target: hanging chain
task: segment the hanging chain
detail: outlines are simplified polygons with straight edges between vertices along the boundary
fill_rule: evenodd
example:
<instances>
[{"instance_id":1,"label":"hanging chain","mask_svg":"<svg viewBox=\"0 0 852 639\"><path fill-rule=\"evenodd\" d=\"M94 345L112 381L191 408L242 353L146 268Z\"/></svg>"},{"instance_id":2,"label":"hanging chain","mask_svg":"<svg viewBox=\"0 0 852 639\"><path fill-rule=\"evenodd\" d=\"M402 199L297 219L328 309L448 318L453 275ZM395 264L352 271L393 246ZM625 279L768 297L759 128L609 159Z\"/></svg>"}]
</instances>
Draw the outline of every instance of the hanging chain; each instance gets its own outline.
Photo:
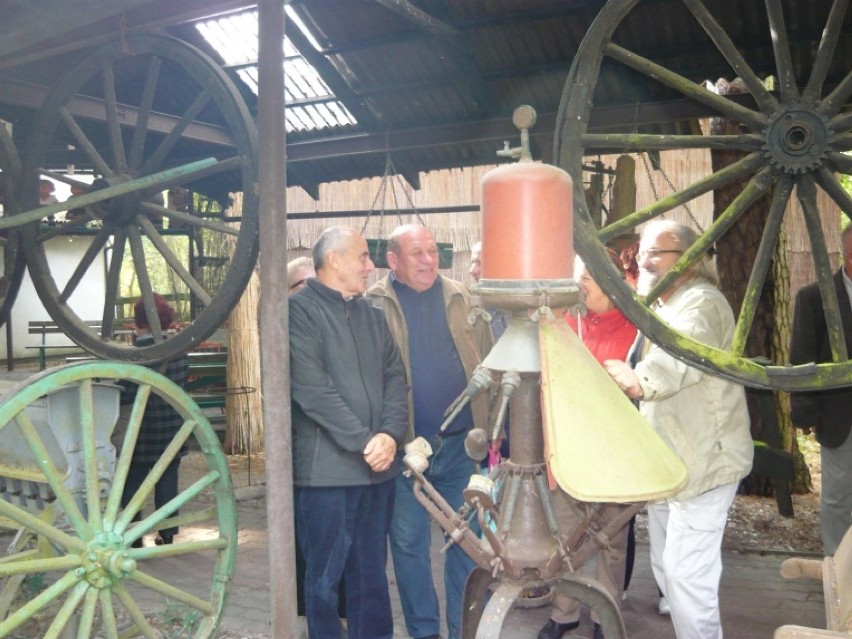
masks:
<instances>
[{"instance_id":1,"label":"hanging chain","mask_svg":"<svg viewBox=\"0 0 852 639\"><path fill-rule=\"evenodd\" d=\"M386 155L385 169L378 189L370 207L361 230L362 235L365 234L371 215L375 212L379 201L381 207L378 213L380 219L379 236L384 237L384 221L386 210L385 205L389 183L394 207L397 219L401 226L404 222L399 204L398 188L403 192L410 207L419 222L425 227L425 223L407 190L401 176L397 171L389 151Z\"/></svg>"},{"instance_id":2,"label":"hanging chain","mask_svg":"<svg viewBox=\"0 0 852 639\"><path fill-rule=\"evenodd\" d=\"M613 191L615 179L615 173L613 169L612 172L606 173L607 177L607 185L601 198L601 205L608 224L610 217L610 212L613 207ZM605 198L609 200L609 208L604 203ZM609 169L605 167L601 162L601 167Z\"/></svg>"},{"instance_id":3,"label":"hanging chain","mask_svg":"<svg viewBox=\"0 0 852 639\"><path fill-rule=\"evenodd\" d=\"M391 187L397 214L400 224L404 224L403 223L397 198L396 186L398 183L400 190L404 193L410 209L413 210L416 218L421 225L426 226L425 222L421 216L411 196L406 188L402 177L397 171L390 154L388 154L387 161L392 177Z\"/></svg>"},{"instance_id":4,"label":"hanging chain","mask_svg":"<svg viewBox=\"0 0 852 639\"><path fill-rule=\"evenodd\" d=\"M653 177L647 151L640 154L653 195L655 200L659 201L660 197L657 191ZM683 203L681 206L685 211L697 230L702 234L706 231L705 230L694 215L687 203ZM674 185L661 166L658 170L673 193L678 192Z\"/></svg>"}]
</instances>

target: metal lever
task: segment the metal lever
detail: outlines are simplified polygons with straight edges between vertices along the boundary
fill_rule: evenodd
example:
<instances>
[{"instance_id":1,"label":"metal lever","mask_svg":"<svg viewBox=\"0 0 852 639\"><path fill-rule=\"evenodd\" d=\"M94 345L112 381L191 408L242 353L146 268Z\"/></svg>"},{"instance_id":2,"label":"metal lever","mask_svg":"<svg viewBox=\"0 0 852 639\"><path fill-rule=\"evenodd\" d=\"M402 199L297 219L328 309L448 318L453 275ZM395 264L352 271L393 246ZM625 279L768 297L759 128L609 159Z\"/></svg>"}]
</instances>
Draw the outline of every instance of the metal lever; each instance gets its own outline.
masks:
<instances>
[{"instance_id":1,"label":"metal lever","mask_svg":"<svg viewBox=\"0 0 852 639\"><path fill-rule=\"evenodd\" d=\"M510 400L515 390L519 387L521 379L519 373L512 371L506 371L502 377L501 384L502 396L501 403L497 417L494 424L491 440L496 440L498 436L505 417L506 411Z\"/></svg>"},{"instance_id":2,"label":"metal lever","mask_svg":"<svg viewBox=\"0 0 852 639\"><path fill-rule=\"evenodd\" d=\"M472 399L483 390L489 389L492 383L491 375L489 370L481 366L477 366L466 389L459 395L447 409L444 414L445 420L440 427L440 432L444 432L449 425Z\"/></svg>"}]
</instances>

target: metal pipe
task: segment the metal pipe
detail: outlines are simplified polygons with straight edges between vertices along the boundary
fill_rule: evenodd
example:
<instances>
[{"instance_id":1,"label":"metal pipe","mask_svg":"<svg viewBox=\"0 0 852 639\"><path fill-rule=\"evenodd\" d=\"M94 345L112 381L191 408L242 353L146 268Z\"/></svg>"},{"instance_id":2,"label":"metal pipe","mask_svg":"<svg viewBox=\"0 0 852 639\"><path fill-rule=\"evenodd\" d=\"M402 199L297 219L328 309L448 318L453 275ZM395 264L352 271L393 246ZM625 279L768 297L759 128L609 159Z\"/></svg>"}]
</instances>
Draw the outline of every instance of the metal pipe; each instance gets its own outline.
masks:
<instances>
[{"instance_id":1,"label":"metal pipe","mask_svg":"<svg viewBox=\"0 0 852 639\"><path fill-rule=\"evenodd\" d=\"M540 375L521 375L521 381L517 391L512 396L510 407L510 448L512 462L519 465L529 465L540 464L544 462L544 443L541 416L540 393Z\"/></svg>"}]
</instances>

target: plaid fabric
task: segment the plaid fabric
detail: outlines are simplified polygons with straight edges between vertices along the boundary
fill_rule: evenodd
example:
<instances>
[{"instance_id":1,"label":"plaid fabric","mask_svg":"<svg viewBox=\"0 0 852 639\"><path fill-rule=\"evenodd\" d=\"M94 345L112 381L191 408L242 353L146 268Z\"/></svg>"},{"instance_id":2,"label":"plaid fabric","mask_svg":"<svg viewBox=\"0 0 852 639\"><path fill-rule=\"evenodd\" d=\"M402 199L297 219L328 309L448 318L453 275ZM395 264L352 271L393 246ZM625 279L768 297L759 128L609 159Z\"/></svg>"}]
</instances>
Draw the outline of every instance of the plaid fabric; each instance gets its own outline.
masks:
<instances>
[{"instance_id":1,"label":"plaid fabric","mask_svg":"<svg viewBox=\"0 0 852 639\"><path fill-rule=\"evenodd\" d=\"M167 401L152 392L149 398L143 418L140 432L133 455L133 463L152 463L158 460L182 425L184 420L176 410L169 405ZM162 364L149 367L162 373L173 382L182 388L186 387L189 368L188 356L183 355L165 364L165 372ZM136 393L136 384L122 383L125 389L122 393L122 403L133 403ZM140 347L152 345L154 341L150 335L137 338L135 345ZM185 445L180 451L179 456L187 454Z\"/></svg>"}]
</instances>

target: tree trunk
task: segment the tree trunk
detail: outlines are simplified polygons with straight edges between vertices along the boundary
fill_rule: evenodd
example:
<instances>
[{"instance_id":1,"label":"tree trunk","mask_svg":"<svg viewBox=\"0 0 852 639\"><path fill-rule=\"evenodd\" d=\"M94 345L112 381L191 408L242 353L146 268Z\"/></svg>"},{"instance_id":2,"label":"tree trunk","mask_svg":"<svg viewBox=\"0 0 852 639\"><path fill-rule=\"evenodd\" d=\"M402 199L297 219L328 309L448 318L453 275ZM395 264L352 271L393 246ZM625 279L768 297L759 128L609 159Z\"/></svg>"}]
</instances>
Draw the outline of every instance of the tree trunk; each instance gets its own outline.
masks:
<instances>
[{"instance_id":1,"label":"tree trunk","mask_svg":"<svg viewBox=\"0 0 852 639\"><path fill-rule=\"evenodd\" d=\"M239 301L229 316L229 344L227 374L226 417L226 434L224 448L228 454L253 454L263 450L264 442L263 418L261 400L258 312L260 288L258 271L255 269ZM242 198L236 193L232 211L227 215L234 217L240 217Z\"/></svg>"}]
</instances>

